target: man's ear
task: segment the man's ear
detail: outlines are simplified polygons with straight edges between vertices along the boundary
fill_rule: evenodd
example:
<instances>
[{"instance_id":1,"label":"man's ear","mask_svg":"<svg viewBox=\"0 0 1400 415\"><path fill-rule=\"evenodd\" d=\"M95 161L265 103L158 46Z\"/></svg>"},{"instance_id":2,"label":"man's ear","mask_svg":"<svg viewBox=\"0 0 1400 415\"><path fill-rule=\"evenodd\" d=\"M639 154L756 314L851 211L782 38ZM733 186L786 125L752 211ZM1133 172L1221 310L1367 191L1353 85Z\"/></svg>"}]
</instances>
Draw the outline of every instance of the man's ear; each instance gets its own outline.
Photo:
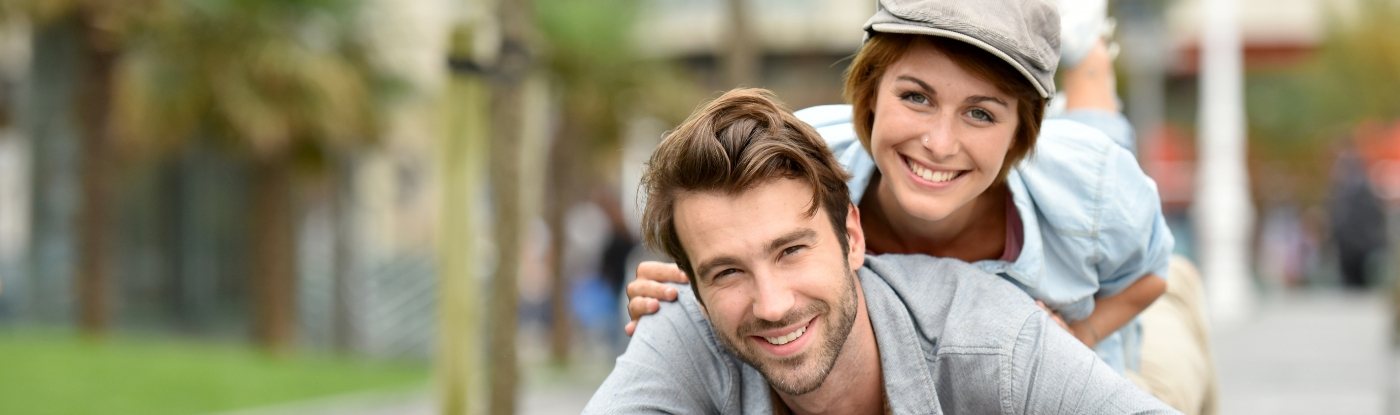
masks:
<instances>
[{"instance_id":1,"label":"man's ear","mask_svg":"<svg viewBox=\"0 0 1400 415\"><path fill-rule=\"evenodd\" d=\"M849 250L848 254L848 261L852 271L859 269L864 263L866 249L864 236L860 221L859 210L853 202L848 205L848 213L846 219L846 230L848 241Z\"/></svg>"}]
</instances>

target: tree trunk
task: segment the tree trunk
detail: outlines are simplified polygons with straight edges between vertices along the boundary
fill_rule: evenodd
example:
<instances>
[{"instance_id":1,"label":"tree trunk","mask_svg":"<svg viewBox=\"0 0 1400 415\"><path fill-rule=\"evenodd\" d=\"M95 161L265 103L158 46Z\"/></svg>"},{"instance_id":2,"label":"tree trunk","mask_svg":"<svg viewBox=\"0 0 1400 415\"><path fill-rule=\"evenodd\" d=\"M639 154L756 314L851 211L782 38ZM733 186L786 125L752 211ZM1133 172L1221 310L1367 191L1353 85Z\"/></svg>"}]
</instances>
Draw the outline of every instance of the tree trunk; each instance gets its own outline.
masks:
<instances>
[{"instance_id":1,"label":"tree trunk","mask_svg":"<svg viewBox=\"0 0 1400 415\"><path fill-rule=\"evenodd\" d=\"M578 163L583 147L576 137L568 136L579 124L571 121L575 118L572 114L565 114L563 126L555 137L550 154L550 193L545 196L552 199L544 213L550 236L550 262L551 346L551 357L556 365L567 366L569 362L572 328L568 294L569 280L566 275L570 272L565 265L566 233L566 214L576 200L579 186Z\"/></svg>"},{"instance_id":2,"label":"tree trunk","mask_svg":"<svg viewBox=\"0 0 1400 415\"><path fill-rule=\"evenodd\" d=\"M294 242L294 221L292 197L292 168L290 158L284 154L260 158L255 162L252 242L253 264L252 287L254 314L254 334L256 342L266 351L278 355L287 352L293 341L296 327L295 306L296 287L295 274L296 248Z\"/></svg>"},{"instance_id":3,"label":"tree trunk","mask_svg":"<svg viewBox=\"0 0 1400 415\"><path fill-rule=\"evenodd\" d=\"M81 122L81 204L78 227L79 259L75 286L77 290L79 325L83 333L90 337L102 337L110 324L109 285L110 265L107 239L110 219L113 154L110 150L111 93L117 52L112 46L111 34L94 26L91 19L79 19L79 43L81 72L77 103Z\"/></svg>"},{"instance_id":4,"label":"tree trunk","mask_svg":"<svg viewBox=\"0 0 1400 415\"><path fill-rule=\"evenodd\" d=\"M491 390L489 412L495 414L515 414L518 377L516 346L518 295L517 288L522 252L523 214L521 183L523 170L521 148L526 138L523 132L528 130L524 124L526 81L531 71L529 38L533 30L532 2L526 0L499 2L500 21L503 29L503 44L499 62L494 72L491 101L491 183L495 216L495 238L498 255L497 268L491 291L491 331L488 349Z\"/></svg>"},{"instance_id":5,"label":"tree trunk","mask_svg":"<svg viewBox=\"0 0 1400 415\"><path fill-rule=\"evenodd\" d=\"M350 175L353 173L351 156L337 152L332 155L330 176L328 182L327 200L329 205L333 238L332 265L332 341L334 349L341 353L348 353L353 350L356 337L354 297L356 290L352 290L354 268L352 264L354 253L353 242L353 222L349 211L352 198Z\"/></svg>"},{"instance_id":6,"label":"tree trunk","mask_svg":"<svg viewBox=\"0 0 1400 415\"><path fill-rule=\"evenodd\" d=\"M481 231L476 227L473 201L481 186L480 168L488 130L486 126L486 89L480 81L455 75L450 81L444 112L448 130L442 143L442 193L443 201L440 217L442 228L438 250L438 319L437 376L441 391L439 412L448 415L468 414L475 364L478 333L477 300L479 293L475 272L479 263L476 235Z\"/></svg>"},{"instance_id":7,"label":"tree trunk","mask_svg":"<svg viewBox=\"0 0 1400 415\"><path fill-rule=\"evenodd\" d=\"M727 0L727 13L730 29L724 59L726 88L733 88L743 86L758 86L759 65L760 51L751 32L748 9L746 0Z\"/></svg>"}]
</instances>

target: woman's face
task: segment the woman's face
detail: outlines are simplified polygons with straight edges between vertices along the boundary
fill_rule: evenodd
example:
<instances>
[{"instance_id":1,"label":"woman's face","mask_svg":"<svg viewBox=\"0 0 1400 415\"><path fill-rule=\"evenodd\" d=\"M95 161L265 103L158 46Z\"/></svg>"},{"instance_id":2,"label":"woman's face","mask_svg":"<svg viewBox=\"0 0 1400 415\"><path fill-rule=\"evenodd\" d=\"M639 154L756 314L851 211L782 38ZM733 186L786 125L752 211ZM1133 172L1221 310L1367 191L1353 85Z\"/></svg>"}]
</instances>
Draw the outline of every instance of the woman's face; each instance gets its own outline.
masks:
<instances>
[{"instance_id":1,"label":"woman's face","mask_svg":"<svg viewBox=\"0 0 1400 415\"><path fill-rule=\"evenodd\" d=\"M1014 137L1017 125L1017 101L988 82L961 68L940 50L925 42L913 42L903 56L886 69L876 90L871 147L872 154L883 176L881 187L888 187L902 210L919 219L938 222L949 217L987 190L997 177Z\"/></svg>"}]
</instances>

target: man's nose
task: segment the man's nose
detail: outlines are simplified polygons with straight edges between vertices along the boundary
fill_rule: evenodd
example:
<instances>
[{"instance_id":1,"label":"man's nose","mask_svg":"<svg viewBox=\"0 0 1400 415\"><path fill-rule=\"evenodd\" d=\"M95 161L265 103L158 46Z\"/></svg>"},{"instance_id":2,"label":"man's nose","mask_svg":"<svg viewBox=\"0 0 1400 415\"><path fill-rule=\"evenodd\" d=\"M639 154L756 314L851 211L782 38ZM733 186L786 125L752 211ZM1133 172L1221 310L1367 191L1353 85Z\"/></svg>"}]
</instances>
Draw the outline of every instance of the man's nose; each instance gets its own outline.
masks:
<instances>
[{"instance_id":1,"label":"man's nose","mask_svg":"<svg viewBox=\"0 0 1400 415\"><path fill-rule=\"evenodd\" d=\"M757 275L755 279L756 289L752 312L756 318L768 321L780 321L789 313L795 302L793 293L787 282L780 277L767 272L765 275Z\"/></svg>"}]
</instances>

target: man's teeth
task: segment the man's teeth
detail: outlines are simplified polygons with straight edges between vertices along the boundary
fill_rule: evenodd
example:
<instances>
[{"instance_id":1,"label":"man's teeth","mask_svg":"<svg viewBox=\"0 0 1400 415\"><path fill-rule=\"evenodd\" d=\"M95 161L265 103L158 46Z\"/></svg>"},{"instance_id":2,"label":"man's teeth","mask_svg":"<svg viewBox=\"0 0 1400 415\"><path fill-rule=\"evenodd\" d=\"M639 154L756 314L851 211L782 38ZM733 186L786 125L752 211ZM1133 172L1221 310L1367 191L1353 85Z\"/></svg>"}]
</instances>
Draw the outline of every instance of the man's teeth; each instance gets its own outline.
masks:
<instances>
[{"instance_id":1,"label":"man's teeth","mask_svg":"<svg viewBox=\"0 0 1400 415\"><path fill-rule=\"evenodd\" d=\"M800 337L806 330L806 326L804 326L786 335L777 337L764 337L765 340L774 345L784 345Z\"/></svg>"},{"instance_id":2,"label":"man's teeth","mask_svg":"<svg viewBox=\"0 0 1400 415\"><path fill-rule=\"evenodd\" d=\"M914 173L925 180L933 182L945 182L951 180L959 174L955 171L932 171L912 162L908 162L909 166Z\"/></svg>"}]
</instances>

